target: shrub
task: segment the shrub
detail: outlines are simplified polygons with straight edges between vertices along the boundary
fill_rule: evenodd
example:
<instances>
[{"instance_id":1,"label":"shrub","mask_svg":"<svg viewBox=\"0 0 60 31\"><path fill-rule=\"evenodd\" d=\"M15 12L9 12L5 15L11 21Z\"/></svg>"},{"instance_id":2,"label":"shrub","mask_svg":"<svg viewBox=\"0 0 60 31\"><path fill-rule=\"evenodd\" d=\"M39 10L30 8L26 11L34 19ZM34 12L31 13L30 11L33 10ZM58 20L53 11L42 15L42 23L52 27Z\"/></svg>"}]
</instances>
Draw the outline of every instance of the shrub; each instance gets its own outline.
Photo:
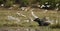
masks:
<instances>
[{"instance_id":1,"label":"shrub","mask_svg":"<svg viewBox=\"0 0 60 31\"><path fill-rule=\"evenodd\" d=\"M4 3L3 2L3 0L0 0L0 4Z\"/></svg>"},{"instance_id":2,"label":"shrub","mask_svg":"<svg viewBox=\"0 0 60 31\"><path fill-rule=\"evenodd\" d=\"M4 2L5 6L6 7L11 7L14 3L14 1L10 0L6 0L5 4Z\"/></svg>"}]
</instances>

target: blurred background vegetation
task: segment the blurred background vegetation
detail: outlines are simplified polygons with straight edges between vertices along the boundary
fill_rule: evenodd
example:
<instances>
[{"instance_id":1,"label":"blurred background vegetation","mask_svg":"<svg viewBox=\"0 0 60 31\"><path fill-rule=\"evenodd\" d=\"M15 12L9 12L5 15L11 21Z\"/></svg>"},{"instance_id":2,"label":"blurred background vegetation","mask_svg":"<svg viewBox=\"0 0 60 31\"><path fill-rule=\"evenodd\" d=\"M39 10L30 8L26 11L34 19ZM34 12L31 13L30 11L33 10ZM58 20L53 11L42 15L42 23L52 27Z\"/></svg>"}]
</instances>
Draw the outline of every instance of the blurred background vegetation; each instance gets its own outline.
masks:
<instances>
[{"instance_id":1,"label":"blurred background vegetation","mask_svg":"<svg viewBox=\"0 0 60 31\"><path fill-rule=\"evenodd\" d=\"M60 5L60 1L60 0L0 0L0 5L3 4L4 4L4 7L10 7L15 4L19 4L21 6L32 6L30 5L39 3L39 5L45 4L47 1L49 4L49 6L50 4L52 8L56 8L56 4L58 3ZM59 5L58 9L59 7L60 9L60 7Z\"/></svg>"},{"instance_id":2,"label":"blurred background vegetation","mask_svg":"<svg viewBox=\"0 0 60 31\"><path fill-rule=\"evenodd\" d=\"M60 0L0 0L0 6L1 4L4 4L4 8L9 8L9 7L12 7L14 5L17 4L17 6L21 7L21 6L24 6L24 7L31 6L32 4L39 4L39 5L42 5L45 4L47 2L49 3L49 5L51 5L51 8L54 9L58 7L60 9ZM0 21L0 26L15 26L16 27L16 26L21 26L21 27L34 27L35 28L35 27L38 27L38 24L34 22L28 23L26 22L23 23L23 22L19 23L18 24L13 22L13 21L12 22L11 21L6 20L6 15L8 15L11 14L12 16L16 16L16 13L17 11L12 10L11 11L9 10L9 11L7 11L6 9L0 10L0 18L2 18L2 19L0 19L1 21ZM38 15L39 16L39 18L42 18L45 15L45 16L49 16L51 19L57 19L56 15L57 16L57 14L58 14L58 16L60 16L60 11L58 13L54 13L54 12L56 12L56 11L53 11L53 13L51 13L51 11L48 11L47 14L44 14L41 10L40 11L37 10L38 12L34 11L34 13L36 13L36 15ZM55 28L57 27L57 28L60 28L60 24L55 24L50 26L50 27ZM28 13L24 15L27 15L27 16L31 14L29 14L30 11L24 13ZM56 6L57 3L59 4L59 6ZM60 20L60 17L59 17L59 20ZM18 7L16 7L17 9ZM55 15L54 17L53 15ZM8 12L10 12L8 13ZM7 14L5 15L5 14ZM23 19L22 20L23 21ZM21 12L21 11L20 11ZM38 13L39 13L39 14ZM28 14L28 15L27 14ZM20 17L19 18L20 18Z\"/></svg>"}]
</instances>

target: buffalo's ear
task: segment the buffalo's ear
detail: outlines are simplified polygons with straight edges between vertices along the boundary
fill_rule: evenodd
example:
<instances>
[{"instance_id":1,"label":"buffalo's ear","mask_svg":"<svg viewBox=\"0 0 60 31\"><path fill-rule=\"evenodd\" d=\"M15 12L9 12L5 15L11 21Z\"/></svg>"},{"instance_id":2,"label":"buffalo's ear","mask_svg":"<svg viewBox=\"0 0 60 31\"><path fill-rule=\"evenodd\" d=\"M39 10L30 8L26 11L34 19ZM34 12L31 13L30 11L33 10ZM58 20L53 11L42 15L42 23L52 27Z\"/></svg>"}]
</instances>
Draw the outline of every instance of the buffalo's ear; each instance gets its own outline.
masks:
<instances>
[{"instance_id":1,"label":"buffalo's ear","mask_svg":"<svg viewBox=\"0 0 60 31\"><path fill-rule=\"evenodd\" d=\"M41 20L39 18L35 18L37 19L35 19L33 20L37 22Z\"/></svg>"},{"instance_id":2,"label":"buffalo's ear","mask_svg":"<svg viewBox=\"0 0 60 31\"><path fill-rule=\"evenodd\" d=\"M35 18L34 21L38 21L38 18Z\"/></svg>"},{"instance_id":3,"label":"buffalo's ear","mask_svg":"<svg viewBox=\"0 0 60 31\"><path fill-rule=\"evenodd\" d=\"M36 19L32 20L35 21L36 21Z\"/></svg>"}]
</instances>

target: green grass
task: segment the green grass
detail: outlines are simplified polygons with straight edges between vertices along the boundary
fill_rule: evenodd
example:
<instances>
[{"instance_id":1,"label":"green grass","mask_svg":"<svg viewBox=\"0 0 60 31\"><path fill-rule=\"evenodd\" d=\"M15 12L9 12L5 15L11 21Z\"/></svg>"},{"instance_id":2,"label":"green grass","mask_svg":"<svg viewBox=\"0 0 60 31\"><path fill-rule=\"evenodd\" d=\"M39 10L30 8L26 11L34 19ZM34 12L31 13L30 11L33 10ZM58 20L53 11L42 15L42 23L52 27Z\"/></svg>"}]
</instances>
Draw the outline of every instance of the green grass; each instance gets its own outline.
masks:
<instances>
[{"instance_id":1,"label":"green grass","mask_svg":"<svg viewBox=\"0 0 60 31\"><path fill-rule=\"evenodd\" d=\"M19 10L0 10L0 27L29 27L39 29L37 30L43 29L45 31L59 31L60 29L59 28L55 29L57 28L54 29L49 27L50 26L46 27L42 26L44 27L41 26L40 28L38 25L38 23L34 22L30 22L28 23L23 21L29 19L29 17L32 17L34 20L33 16L32 16L30 11L25 12L27 11L20 11L21 13L27 16L26 18L21 16L19 16L15 13ZM39 10L36 11L35 9L34 13L40 18L41 18L45 17L43 16L50 17L51 20L57 20L55 19L59 20L60 22L60 17L56 17L59 16L60 16L60 11L56 13L55 12L57 11L48 11L47 13L43 13L43 11ZM7 18L8 15L10 15L18 18L22 20L20 21L22 22L16 23L16 21L9 21ZM52 27L54 27L53 25ZM57 19L57 18L58 18L59 19ZM56 25L55 24L55 26L56 26Z\"/></svg>"}]
</instances>

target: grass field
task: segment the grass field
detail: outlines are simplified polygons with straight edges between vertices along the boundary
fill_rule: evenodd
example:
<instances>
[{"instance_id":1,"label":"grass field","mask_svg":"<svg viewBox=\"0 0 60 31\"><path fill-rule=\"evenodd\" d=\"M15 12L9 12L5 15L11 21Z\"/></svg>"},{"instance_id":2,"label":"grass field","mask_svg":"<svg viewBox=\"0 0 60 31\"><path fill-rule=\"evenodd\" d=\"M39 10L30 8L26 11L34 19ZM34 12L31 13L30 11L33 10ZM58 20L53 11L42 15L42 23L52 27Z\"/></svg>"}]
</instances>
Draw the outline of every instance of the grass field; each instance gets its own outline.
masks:
<instances>
[{"instance_id":1,"label":"grass field","mask_svg":"<svg viewBox=\"0 0 60 31\"><path fill-rule=\"evenodd\" d=\"M10 10L4 9L0 9L0 27L30 27L35 29L35 28L39 30L46 31L60 31L60 29L59 28L55 28L53 29L48 26L48 27L41 26L40 28L38 25L38 23L33 21L34 22L27 22L29 23L23 21L26 20L30 20L29 16L30 18L31 16L34 20L33 16L32 16L30 11L26 11L16 10ZM60 10L59 12L50 10L51 11L46 11L48 12L44 13L44 10L35 10L33 11L39 18L43 18L44 16L49 17L50 17L50 20L55 20L60 21ZM18 21L9 21L7 18L7 16L10 16L8 15L13 16L20 19L21 21L17 23L16 22ZM18 11L23 14L27 16L28 17L23 17L16 14Z\"/></svg>"}]
</instances>

